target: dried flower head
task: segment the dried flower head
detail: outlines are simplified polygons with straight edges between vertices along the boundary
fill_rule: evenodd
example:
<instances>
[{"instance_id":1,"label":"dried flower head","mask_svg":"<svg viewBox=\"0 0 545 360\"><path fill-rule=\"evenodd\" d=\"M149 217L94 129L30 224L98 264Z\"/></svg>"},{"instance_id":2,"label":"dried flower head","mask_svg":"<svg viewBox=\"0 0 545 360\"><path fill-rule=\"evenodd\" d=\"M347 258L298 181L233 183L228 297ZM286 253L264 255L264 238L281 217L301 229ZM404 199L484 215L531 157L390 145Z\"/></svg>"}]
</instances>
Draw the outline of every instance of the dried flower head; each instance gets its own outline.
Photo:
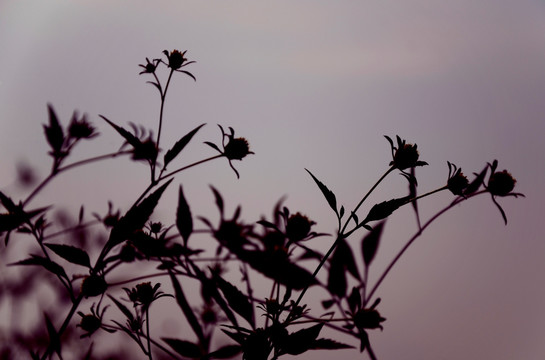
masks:
<instances>
[{"instance_id":1,"label":"dried flower head","mask_svg":"<svg viewBox=\"0 0 545 360\"><path fill-rule=\"evenodd\" d=\"M137 284L135 288L130 289L124 288L129 298L135 305L141 305L145 308L148 308L151 304L151 303L159 298L166 296L172 296L163 292L158 290L161 284L159 282L152 287L150 282L142 282L144 283Z\"/></svg>"},{"instance_id":2,"label":"dried flower head","mask_svg":"<svg viewBox=\"0 0 545 360\"><path fill-rule=\"evenodd\" d=\"M186 52L186 51L182 52L175 50L171 51L169 55L167 50L163 51L167 57L168 61L168 66L174 70L176 70L180 68L187 60L184 56Z\"/></svg>"}]
</instances>

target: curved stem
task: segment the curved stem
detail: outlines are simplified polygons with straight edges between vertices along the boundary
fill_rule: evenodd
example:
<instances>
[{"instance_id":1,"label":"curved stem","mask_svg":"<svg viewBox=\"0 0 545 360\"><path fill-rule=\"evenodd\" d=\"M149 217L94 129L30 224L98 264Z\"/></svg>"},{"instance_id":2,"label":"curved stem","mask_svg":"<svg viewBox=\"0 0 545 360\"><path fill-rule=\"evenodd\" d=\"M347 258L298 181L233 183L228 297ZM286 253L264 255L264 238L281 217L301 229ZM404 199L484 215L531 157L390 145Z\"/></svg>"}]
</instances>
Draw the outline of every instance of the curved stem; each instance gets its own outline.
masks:
<instances>
[{"instance_id":1,"label":"curved stem","mask_svg":"<svg viewBox=\"0 0 545 360\"><path fill-rule=\"evenodd\" d=\"M398 261L405 252L412 244L423 232L432 223L438 218L456 205L474 196L484 193L486 191L481 191L476 193L472 194L468 197L458 197L447 206L441 210L432 217L418 230L398 253L390 263L379 278L372 289L364 300L364 307L374 295L376 291L392 268Z\"/></svg>"}]
</instances>

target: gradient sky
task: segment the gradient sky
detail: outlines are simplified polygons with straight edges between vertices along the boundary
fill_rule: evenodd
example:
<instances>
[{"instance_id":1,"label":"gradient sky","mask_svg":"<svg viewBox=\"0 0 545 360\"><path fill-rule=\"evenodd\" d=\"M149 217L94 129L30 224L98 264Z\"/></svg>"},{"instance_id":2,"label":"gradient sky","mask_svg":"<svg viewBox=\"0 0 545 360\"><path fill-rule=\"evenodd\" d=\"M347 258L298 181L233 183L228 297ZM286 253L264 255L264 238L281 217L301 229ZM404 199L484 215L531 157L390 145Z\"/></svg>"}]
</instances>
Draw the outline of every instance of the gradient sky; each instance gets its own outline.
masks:
<instances>
[{"instance_id":1,"label":"gradient sky","mask_svg":"<svg viewBox=\"0 0 545 360\"><path fill-rule=\"evenodd\" d=\"M122 126L132 121L155 129L159 102L156 91L138 73L146 58L160 57L162 49L185 49L198 82L182 77L175 79L167 100L164 141L171 143L196 126L206 122L198 141L219 141L218 124L233 126L238 134L247 138L256 154L237 165L242 177L238 181L225 162L213 163L175 179L184 184L193 212L216 217L208 183L221 190L231 211L240 202L247 222L269 214L276 201L285 194L291 211L301 211L318 222L318 232L335 232L335 219L304 168L308 168L337 194L338 201L351 208L386 169L390 158L389 147L382 135L399 136L417 144L422 158L431 165L418 171L421 193L443 185L448 174L447 159L461 167L466 174L482 170L487 161L499 159L499 170L508 169L518 181L516 190L525 194L526 199L500 199L510 221L506 227L489 197L471 200L441 219L414 244L377 294L384 299L379 310L387 319L384 331L372 332L371 340L379 359L496 359L545 359L545 243L539 225L545 215L543 141L545 130L545 4L542 0L376 1L108 1L0 0L0 154L0 190L14 193L15 164L23 161L37 168L44 177L50 167L41 124L47 121L46 103L51 103L66 122L74 109L87 113L103 135L96 142L108 152L117 149L121 140L97 116L101 113ZM80 199L88 204L90 211L104 212L108 198L125 209L147 182L146 168L132 164L120 171L118 160L67 175L46 190L42 201ZM416 229L411 211L401 211L389 220L371 280ZM391 176L370 201L378 202L407 193L402 177ZM448 203L452 197L445 193L420 204L424 219ZM174 186L161 214L173 217L176 190ZM211 153L210 149L195 141L193 157ZM77 156L96 154L96 146L85 144ZM316 244L325 249L331 240L323 238ZM357 352L341 353L348 358L357 358ZM300 359L319 358L314 354Z\"/></svg>"}]
</instances>

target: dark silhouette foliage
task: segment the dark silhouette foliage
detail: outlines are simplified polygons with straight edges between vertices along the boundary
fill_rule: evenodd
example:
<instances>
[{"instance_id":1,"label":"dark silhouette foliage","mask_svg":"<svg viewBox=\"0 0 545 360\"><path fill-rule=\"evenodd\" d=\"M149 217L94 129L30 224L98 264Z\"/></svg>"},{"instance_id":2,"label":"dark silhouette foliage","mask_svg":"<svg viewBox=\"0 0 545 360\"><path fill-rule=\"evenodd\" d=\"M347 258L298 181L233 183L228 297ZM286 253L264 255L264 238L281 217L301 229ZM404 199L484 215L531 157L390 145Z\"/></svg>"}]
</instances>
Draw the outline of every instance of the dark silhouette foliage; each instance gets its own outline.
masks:
<instances>
[{"instance_id":1,"label":"dark silhouette foliage","mask_svg":"<svg viewBox=\"0 0 545 360\"><path fill-rule=\"evenodd\" d=\"M164 57L146 61L140 74L151 78L149 82L159 92L161 110L155 136L152 131L131 124L129 129L101 115L102 119L120 136L121 145L117 151L69 163L74 148L82 141L89 141L99 135L86 117L75 113L67 126L58 117L52 105L47 105L48 119L44 132L52 162L50 174L35 184L26 197L17 200L0 191L0 230L6 248L0 253L4 265L20 269L18 277L2 277L0 299L24 300L38 293L43 283L60 298L55 307L42 308L41 321L24 331L15 326L0 334L0 359L123 359L136 352L149 359L226 359L238 357L248 360L277 359L285 355L298 355L311 351L360 350L373 360L381 356L373 351L371 339L377 329L382 330L386 320L379 311L380 298L376 296L377 289L405 251L436 219L457 205L488 193L506 223L507 218L498 198L523 195L513 191L516 181L507 170L497 171L498 161L489 162L470 182L457 166L449 162L447 182L434 190L418 195L415 168L429 164L421 160L417 147L396 136L396 142L386 135L391 151L391 162L385 159L386 171L352 209L345 208L330 188L310 171L306 170L338 222L338 228L331 238L329 250L323 254L314 247L312 239L327 235L315 231L317 224L301 212L292 212L280 201L274 208L272 220L263 218L251 223L242 221L240 206L229 217L225 210L225 201L218 189L211 187L219 215L218 223L192 213L185 186L179 185L175 223L167 224L152 220L156 208L178 174L210 161L225 159L238 178L240 174L232 164L253 154L247 139L235 136L234 128L220 126L220 145L210 141L203 142L216 151L215 155L181 166L182 152L196 137L204 123L184 134L160 157L164 105L170 83L176 72L197 80L186 67L193 63L186 58L186 51L164 51ZM128 209L115 211L111 202L106 213L87 216L82 204L76 225L70 226L57 222L52 212L56 205L34 208L30 204L49 183L68 170L121 156L145 164L149 170L149 181ZM400 208L410 204L416 213L418 229L393 258L375 283L368 283L368 272L379 249L387 219ZM173 303L177 313L171 317L185 323L187 332L166 336L153 334L150 310L159 307L159 303ZM408 195L368 205L367 199L386 177L396 171L408 181ZM420 219L417 202L446 189L453 195L453 199L429 219ZM24 258L8 259L6 254L13 238L31 238L35 244ZM102 333L112 334L124 340L122 346L106 355L99 355L100 341L93 341ZM205 235L215 241L216 249L212 257L193 238ZM323 308L310 308L308 292L327 295L319 299ZM96 229L104 235L104 241L90 241L86 231ZM116 280L111 271L130 267L123 281ZM255 282L256 277L269 288L267 296L259 293ZM163 69L168 74L167 82L159 80Z\"/></svg>"}]
</instances>

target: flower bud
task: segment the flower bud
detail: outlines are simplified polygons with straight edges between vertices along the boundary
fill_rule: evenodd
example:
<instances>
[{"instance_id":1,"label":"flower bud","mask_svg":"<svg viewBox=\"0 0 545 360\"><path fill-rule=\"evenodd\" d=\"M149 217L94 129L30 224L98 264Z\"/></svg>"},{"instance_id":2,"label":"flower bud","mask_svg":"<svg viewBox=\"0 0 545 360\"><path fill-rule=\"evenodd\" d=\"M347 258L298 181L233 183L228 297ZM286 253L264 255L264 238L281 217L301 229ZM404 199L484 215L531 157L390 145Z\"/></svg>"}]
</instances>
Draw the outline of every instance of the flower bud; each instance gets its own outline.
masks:
<instances>
[{"instance_id":1,"label":"flower bud","mask_svg":"<svg viewBox=\"0 0 545 360\"><path fill-rule=\"evenodd\" d=\"M457 171L452 177L448 179L447 186L450 191L455 195L459 196L463 194L463 192L467 186L468 186L469 182L467 178L461 171Z\"/></svg>"}]
</instances>

